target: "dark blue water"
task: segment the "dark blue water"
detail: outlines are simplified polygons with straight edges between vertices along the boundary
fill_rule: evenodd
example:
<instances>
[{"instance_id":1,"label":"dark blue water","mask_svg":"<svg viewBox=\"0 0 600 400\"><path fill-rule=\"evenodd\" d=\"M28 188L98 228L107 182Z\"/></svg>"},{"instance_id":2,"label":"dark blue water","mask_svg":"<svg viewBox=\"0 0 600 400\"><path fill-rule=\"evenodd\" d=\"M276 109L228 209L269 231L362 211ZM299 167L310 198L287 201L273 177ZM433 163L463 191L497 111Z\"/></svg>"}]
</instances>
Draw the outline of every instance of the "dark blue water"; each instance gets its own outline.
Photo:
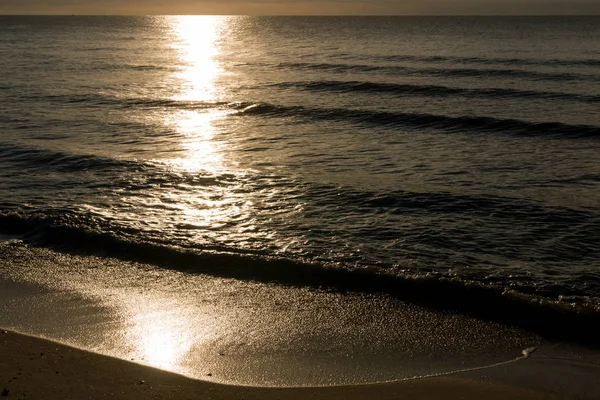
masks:
<instances>
[{"instance_id":1,"label":"dark blue water","mask_svg":"<svg viewBox=\"0 0 600 400\"><path fill-rule=\"evenodd\" d=\"M87 253L103 253L226 276L300 284L330 285L342 290L393 290L384 282L426 277L428 282L450 283L458 291L476 286L510 295L573 305L574 309L600 307L600 24L599 18L396 18L124 17L0 17L0 233L20 235L31 244Z\"/></svg>"}]
</instances>

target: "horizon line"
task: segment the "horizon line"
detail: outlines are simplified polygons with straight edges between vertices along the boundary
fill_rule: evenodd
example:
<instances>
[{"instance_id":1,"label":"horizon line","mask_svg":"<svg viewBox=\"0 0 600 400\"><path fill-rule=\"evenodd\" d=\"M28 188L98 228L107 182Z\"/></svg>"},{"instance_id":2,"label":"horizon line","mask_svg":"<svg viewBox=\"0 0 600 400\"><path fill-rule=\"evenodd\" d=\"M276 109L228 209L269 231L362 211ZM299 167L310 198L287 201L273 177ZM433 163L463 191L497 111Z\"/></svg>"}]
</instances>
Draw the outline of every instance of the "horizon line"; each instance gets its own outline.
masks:
<instances>
[{"instance_id":1,"label":"horizon line","mask_svg":"<svg viewBox=\"0 0 600 400\"><path fill-rule=\"evenodd\" d=\"M78 16L79 17L144 17L167 16L218 16L223 17L227 16L250 17L600 17L600 14L505 14L79 14L75 13L67 14L35 14L31 13L21 14L4 14L0 13L0 16L25 16L64 17Z\"/></svg>"}]
</instances>

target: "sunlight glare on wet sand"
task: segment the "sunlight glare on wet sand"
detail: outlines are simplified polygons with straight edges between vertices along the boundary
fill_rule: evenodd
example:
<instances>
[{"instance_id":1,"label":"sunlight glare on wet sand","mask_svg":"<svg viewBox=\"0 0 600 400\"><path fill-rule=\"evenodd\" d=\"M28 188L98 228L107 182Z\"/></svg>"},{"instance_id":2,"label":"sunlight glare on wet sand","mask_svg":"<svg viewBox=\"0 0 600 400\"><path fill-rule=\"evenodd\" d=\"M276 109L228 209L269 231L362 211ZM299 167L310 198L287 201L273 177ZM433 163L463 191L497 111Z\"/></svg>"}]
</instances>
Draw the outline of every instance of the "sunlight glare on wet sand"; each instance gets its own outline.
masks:
<instances>
[{"instance_id":1,"label":"sunlight glare on wet sand","mask_svg":"<svg viewBox=\"0 0 600 400\"><path fill-rule=\"evenodd\" d=\"M129 320L131 324L130 330L126 334L133 343L136 354L143 357L142 361L147 364L158 368L178 371L182 360L189 351L193 343L201 341L201 338L192 337L192 332L197 331L191 329L192 322L178 306L173 311L159 299L147 299L143 303L143 309L137 304L129 310L132 314ZM136 302L141 299L137 298Z\"/></svg>"}]
</instances>

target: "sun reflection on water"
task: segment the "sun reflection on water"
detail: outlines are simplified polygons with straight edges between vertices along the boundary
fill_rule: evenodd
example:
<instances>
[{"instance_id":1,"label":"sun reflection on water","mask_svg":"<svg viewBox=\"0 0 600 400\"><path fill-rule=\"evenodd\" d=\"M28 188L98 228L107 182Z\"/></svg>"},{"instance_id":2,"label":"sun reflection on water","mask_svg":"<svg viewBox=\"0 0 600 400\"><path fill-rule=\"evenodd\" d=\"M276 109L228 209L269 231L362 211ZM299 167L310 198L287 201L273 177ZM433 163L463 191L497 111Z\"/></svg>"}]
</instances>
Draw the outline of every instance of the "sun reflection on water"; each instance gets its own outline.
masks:
<instances>
[{"instance_id":1,"label":"sun reflection on water","mask_svg":"<svg viewBox=\"0 0 600 400\"><path fill-rule=\"evenodd\" d=\"M178 157L171 160L171 164L184 170L190 172L204 171L210 173L215 173L222 169L222 155L219 144L215 141L216 132L215 123L218 119L223 118L225 113L221 110L200 112L186 110L182 110L171 115L165 122L173 127L180 133L183 138L181 144L185 151L184 157Z\"/></svg>"},{"instance_id":2,"label":"sun reflection on water","mask_svg":"<svg viewBox=\"0 0 600 400\"><path fill-rule=\"evenodd\" d=\"M172 18L172 27L175 39L173 45L178 51L183 70L177 73L182 82L182 92L177 95L177 100L213 101L219 93L214 82L223 71L217 59L220 52L219 42L226 25L226 17L210 16L180 16Z\"/></svg>"},{"instance_id":3,"label":"sun reflection on water","mask_svg":"<svg viewBox=\"0 0 600 400\"><path fill-rule=\"evenodd\" d=\"M189 172L204 171L213 173L220 169L222 161L222 155L216 141L217 130L214 123L226 115L226 111L215 107L224 92L217 81L224 72L218 59L221 51L222 37L227 28L228 18L216 16L179 16L170 18L173 39L172 46L177 50L178 58L175 62L181 67L175 74L179 83L178 90L174 95L174 100L182 102L191 102L192 107L170 114L165 119L165 124L175 129L183 137L182 146L185 150L185 155L172 160L172 164Z\"/></svg>"}]
</instances>

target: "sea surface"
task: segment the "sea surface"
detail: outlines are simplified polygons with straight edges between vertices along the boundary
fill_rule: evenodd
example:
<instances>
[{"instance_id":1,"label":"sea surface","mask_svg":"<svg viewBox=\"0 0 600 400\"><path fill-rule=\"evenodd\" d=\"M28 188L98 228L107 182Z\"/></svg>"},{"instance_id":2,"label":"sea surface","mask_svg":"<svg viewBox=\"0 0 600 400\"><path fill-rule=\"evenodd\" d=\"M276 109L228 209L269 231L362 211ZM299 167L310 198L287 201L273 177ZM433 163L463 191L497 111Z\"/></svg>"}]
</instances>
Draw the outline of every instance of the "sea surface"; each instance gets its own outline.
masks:
<instances>
[{"instance_id":1,"label":"sea surface","mask_svg":"<svg viewBox=\"0 0 600 400\"><path fill-rule=\"evenodd\" d=\"M578 310L600 309L600 19L592 17L444 17L48 17L0 16L0 233L20 238L30 245L83 254L105 254L195 273L296 286L334 287L336 291L380 291L400 296L422 281L428 282L426 297L441 304L461 296L476 305L482 292Z\"/></svg>"}]
</instances>

